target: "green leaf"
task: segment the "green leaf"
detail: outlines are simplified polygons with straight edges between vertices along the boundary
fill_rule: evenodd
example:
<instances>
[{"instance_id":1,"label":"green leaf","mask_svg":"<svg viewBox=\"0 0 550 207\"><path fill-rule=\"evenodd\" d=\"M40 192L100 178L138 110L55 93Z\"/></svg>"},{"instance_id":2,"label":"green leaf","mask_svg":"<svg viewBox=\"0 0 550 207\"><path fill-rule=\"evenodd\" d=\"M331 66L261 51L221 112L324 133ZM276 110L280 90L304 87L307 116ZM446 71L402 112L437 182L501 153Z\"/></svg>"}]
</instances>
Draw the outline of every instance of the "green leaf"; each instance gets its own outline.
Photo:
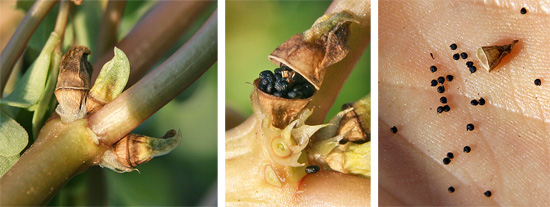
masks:
<instances>
[{"instance_id":1,"label":"green leaf","mask_svg":"<svg viewBox=\"0 0 550 207\"><path fill-rule=\"evenodd\" d=\"M123 51L116 47L114 49L114 57L103 66L97 79L94 85L90 91L89 95L95 99L102 101L104 103L108 103L121 94L127 84L130 72L130 65L127 57Z\"/></svg>"},{"instance_id":2,"label":"green leaf","mask_svg":"<svg viewBox=\"0 0 550 207\"><path fill-rule=\"evenodd\" d=\"M10 117L3 112L1 112L0 119L0 156L4 156L7 157L17 155L25 148L28 143L28 135L26 131L20 124Z\"/></svg>"},{"instance_id":3,"label":"green leaf","mask_svg":"<svg viewBox=\"0 0 550 207\"><path fill-rule=\"evenodd\" d=\"M35 1L33 0L17 0L16 4L16 8L19 9L23 10L24 12L28 12L33 5L34 5Z\"/></svg>"},{"instance_id":4,"label":"green leaf","mask_svg":"<svg viewBox=\"0 0 550 207\"><path fill-rule=\"evenodd\" d=\"M51 56L53 49L58 45L60 41L58 35L52 32L44 48L36 61L32 64L30 68L25 74L22 78L17 84L14 91L10 95L5 98L0 100L0 104L4 104L17 107L24 108L29 108L38 103L38 102L44 91L49 70L50 66Z\"/></svg>"},{"instance_id":5,"label":"green leaf","mask_svg":"<svg viewBox=\"0 0 550 207\"><path fill-rule=\"evenodd\" d=\"M39 102L33 115L32 124L33 131L33 135L36 140L38 133L46 119L53 110L56 103L56 99L52 97L54 97L54 92L58 75L60 62L62 56L60 52L54 51L52 56L51 67L51 72L49 73L44 92L41 97Z\"/></svg>"},{"instance_id":6,"label":"green leaf","mask_svg":"<svg viewBox=\"0 0 550 207\"><path fill-rule=\"evenodd\" d=\"M0 177L4 175L11 167L12 166L17 162L20 157L19 155L9 156L1 156L0 154Z\"/></svg>"}]
</instances>

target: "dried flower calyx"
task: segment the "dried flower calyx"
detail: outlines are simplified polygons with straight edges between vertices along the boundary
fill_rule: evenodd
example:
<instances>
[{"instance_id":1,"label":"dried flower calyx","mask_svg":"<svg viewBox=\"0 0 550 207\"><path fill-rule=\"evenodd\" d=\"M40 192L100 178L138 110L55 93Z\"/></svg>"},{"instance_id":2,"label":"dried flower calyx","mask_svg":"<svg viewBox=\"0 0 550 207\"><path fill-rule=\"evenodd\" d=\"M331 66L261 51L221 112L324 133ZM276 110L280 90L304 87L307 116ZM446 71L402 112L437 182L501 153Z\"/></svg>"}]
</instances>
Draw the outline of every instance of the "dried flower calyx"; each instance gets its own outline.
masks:
<instances>
[{"instance_id":1,"label":"dried flower calyx","mask_svg":"<svg viewBox=\"0 0 550 207\"><path fill-rule=\"evenodd\" d=\"M59 104L56 109L56 111L60 116L63 122L67 123L84 117L86 113L86 98L90 88L92 68L91 63L87 61L87 56L91 54L90 50L84 46L77 46L70 49L63 57L60 66L60 70L56 87L55 94Z\"/></svg>"},{"instance_id":2,"label":"dried flower calyx","mask_svg":"<svg viewBox=\"0 0 550 207\"><path fill-rule=\"evenodd\" d=\"M315 90L312 84L307 81L304 77L290 68L282 64L281 67L274 70L274 73L268 70L263 71L259 74L260 80L258 87L260 90L268 94L288 99L305 99L310 97L314 94Z\"/></svg>"},{"instance_id":3,"label":"dried flower calyx","mask_svg":"<svg viewBox=\"0 0 550 207\"><path fill-rule=\"evenodd\" d=\"M484 46L477 49L476 54L477 57L481 63L483 67L487 69L490 72L498 66L498 65L504 57L510 53L513 47L518 41L519 40L514 40L511 44L499 46Z\"/></svg>"}]
</instances>

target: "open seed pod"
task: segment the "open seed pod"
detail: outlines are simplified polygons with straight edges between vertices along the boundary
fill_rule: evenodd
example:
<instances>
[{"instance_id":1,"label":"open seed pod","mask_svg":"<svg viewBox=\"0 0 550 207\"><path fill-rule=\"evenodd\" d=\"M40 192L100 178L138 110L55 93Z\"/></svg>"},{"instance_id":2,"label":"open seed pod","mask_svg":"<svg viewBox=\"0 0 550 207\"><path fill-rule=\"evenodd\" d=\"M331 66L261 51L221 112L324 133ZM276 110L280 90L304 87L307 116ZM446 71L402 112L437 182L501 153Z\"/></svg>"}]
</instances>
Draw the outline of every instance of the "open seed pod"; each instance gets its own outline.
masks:
<instances>
[{"instance_id":1,"label":"open seed pod","mask_svg":"<svg viewBox=\"0 0 550 207\"><path fill-rule=\"evenodd\" d=\"M273 126L280 128L284 128L295 119L296 115L302 111L312 99L311 97L306 99L287 99L271 95L266 93L262 91L258 88L260 81L260 77L254 81L254 90L251 96L252 103L259 103L263 110L263 112L269 114L272 120Z\"/></svg>"},{"instance_id":2,"label":"open seed pod","mask_svg":"<svg viewBox=\"0 0 550 207\"><path fill-rule=\"evenodd\" d=\"M484 46L477 49L476 54L477 57L481 63L484 68L488 70L488 72L490 72L495 68L496 68L503 58L510 53L513 47L518 41L519 40L514 40L511 44L499 46Z\"/></svg>"},{"instance_id":3,"label":"open seed pod","mask_svg":"<svg viewBox=\"0 0 550 207\"><path fill-rule=\"evenodd\" d=\"M367 107L367 99L363 99L353 104L346 104L342 107L342 111L353 107L353 109L347 113L341 118L337 132L337 134L343 134L344 136L340 142L341 144L348 142L362 143L370 141L370 107Z\"/></svg>"},{"instance_id":4,"label":"open seed pod","mask_svg":"<svg viewBox=\"0 0 550 207\"><path fill-rule=\"evenodd\" d=\"M70 49L63 57L60 66L60 71L58 76L56 88L54 92L59 103L55 111L60 115L62 121L66 123L82 118L86 113L85 101L90 88L92 68L91 63L87 61L87 56L91 54L90 50L84 46L77 46Z\"/></svg>"},{"instance_id":5,"label":"open seed pod","mask_svg":"<svg viewBox=\"0 0 550 207\"><path fill-rule=\"evenodd\" d=\"M342 12L323 16L318 19L311 28L303 33L295 35L275 49L268 57L274 64L279 65L284 64L296 71L313 84L317 90L320 88L326 72L326 68L342 60L347 54L349 50L348 45L348 39L351 22L357 22L351 13L344 11Z\"/></svg>"}]
</instances>

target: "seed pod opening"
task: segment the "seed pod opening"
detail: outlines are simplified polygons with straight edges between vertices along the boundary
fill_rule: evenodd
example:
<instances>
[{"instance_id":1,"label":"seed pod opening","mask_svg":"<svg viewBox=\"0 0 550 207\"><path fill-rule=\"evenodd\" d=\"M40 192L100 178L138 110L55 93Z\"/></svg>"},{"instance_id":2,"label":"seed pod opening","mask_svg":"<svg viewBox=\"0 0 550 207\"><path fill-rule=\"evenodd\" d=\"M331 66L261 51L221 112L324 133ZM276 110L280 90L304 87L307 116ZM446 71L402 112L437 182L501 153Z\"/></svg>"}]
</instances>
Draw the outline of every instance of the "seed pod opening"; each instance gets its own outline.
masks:
<instances>
[{"instance_id":1,"label":"seed pod opening","mask_svg":"<svg viewBox=\"0 0 550 207\"><path fill-rule=\"evenodd\" d=\"M481 63L482 66L490 72L498 66L498 65L504 57L510 53L513 47L518 41L519 40L514 40L511 44L499 46L484 46L477 49L476 54L477 57Z\"/></svg>"},{"instance_id":2,"label":"seed pod opening","mask_svg":"<svg viewBox=\"0 0 550 207\"><path fill-rule=\"evenodd\" d=\"M339 13L323 16L318 19L311 28L303 33L295 35L275 49L268 57L274 64L279 65L283 64L291 68L300 74L310 82L317 90L320 88L326 72L326 68L342 60L347 54L349 50L348 45L348 39L350 31L350 26L352 22L357 22L349 12L345 11Z\"/></svg>"},{"instance_id":3,"label":"seed pod opening","mask_svg":"<svg viewBox=\"0 0 550 207\"><path fill-rule=\"evenodd\" d=\"M264 112L270 115L273 125L278 128L283 128L295 119L296 115L302 111L307 105L311 100L313 98L301 99L287 99L271 95L264 92L258 88L260 81L260 77L253 82L255 87L253 92L251 96L251 100L253 104L258 103L262 108Z\"/></svg>"},{"instance_id":4,"label":"seed pod opening","mask_svg":"<svg viewBox=\"0 0 550 207\"><path fill-rule=\"evenodd\" d=\"M90 88L92 68L91 63L87 61L87 56L91 54L90 50L84 46L77 46L70 49L63 57L60 66L60 71L58 77L56 88L54 92L59 103L55 111L60 115L62 121L66 123L82 118L86 113L86 108L85 101Z\"/></svg>"}]
</instances>

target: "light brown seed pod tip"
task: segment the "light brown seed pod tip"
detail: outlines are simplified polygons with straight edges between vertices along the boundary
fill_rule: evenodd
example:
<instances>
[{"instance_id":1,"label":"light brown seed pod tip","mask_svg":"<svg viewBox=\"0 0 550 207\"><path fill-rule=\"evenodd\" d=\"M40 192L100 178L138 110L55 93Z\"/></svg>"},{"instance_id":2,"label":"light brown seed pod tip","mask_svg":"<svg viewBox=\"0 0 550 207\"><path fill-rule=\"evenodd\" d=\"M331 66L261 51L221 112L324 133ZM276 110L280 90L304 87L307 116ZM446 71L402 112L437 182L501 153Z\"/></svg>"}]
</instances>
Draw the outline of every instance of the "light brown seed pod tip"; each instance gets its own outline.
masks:
<instances>
[{"instance_id":1,"label":"light brown seed pod tip","mask_svg":"<svg viewBox=\"0 0 550 207\"><path fill-rule=\"evenodd\" d=\"M477 57L483 67L490 72L498 66L502 59L510 53L513 47L518 41L519 40L514 40L511 44L499 46L494 45L492 46L484 46L477 49L476 54Z\"/></svg>"}]
</instances>

